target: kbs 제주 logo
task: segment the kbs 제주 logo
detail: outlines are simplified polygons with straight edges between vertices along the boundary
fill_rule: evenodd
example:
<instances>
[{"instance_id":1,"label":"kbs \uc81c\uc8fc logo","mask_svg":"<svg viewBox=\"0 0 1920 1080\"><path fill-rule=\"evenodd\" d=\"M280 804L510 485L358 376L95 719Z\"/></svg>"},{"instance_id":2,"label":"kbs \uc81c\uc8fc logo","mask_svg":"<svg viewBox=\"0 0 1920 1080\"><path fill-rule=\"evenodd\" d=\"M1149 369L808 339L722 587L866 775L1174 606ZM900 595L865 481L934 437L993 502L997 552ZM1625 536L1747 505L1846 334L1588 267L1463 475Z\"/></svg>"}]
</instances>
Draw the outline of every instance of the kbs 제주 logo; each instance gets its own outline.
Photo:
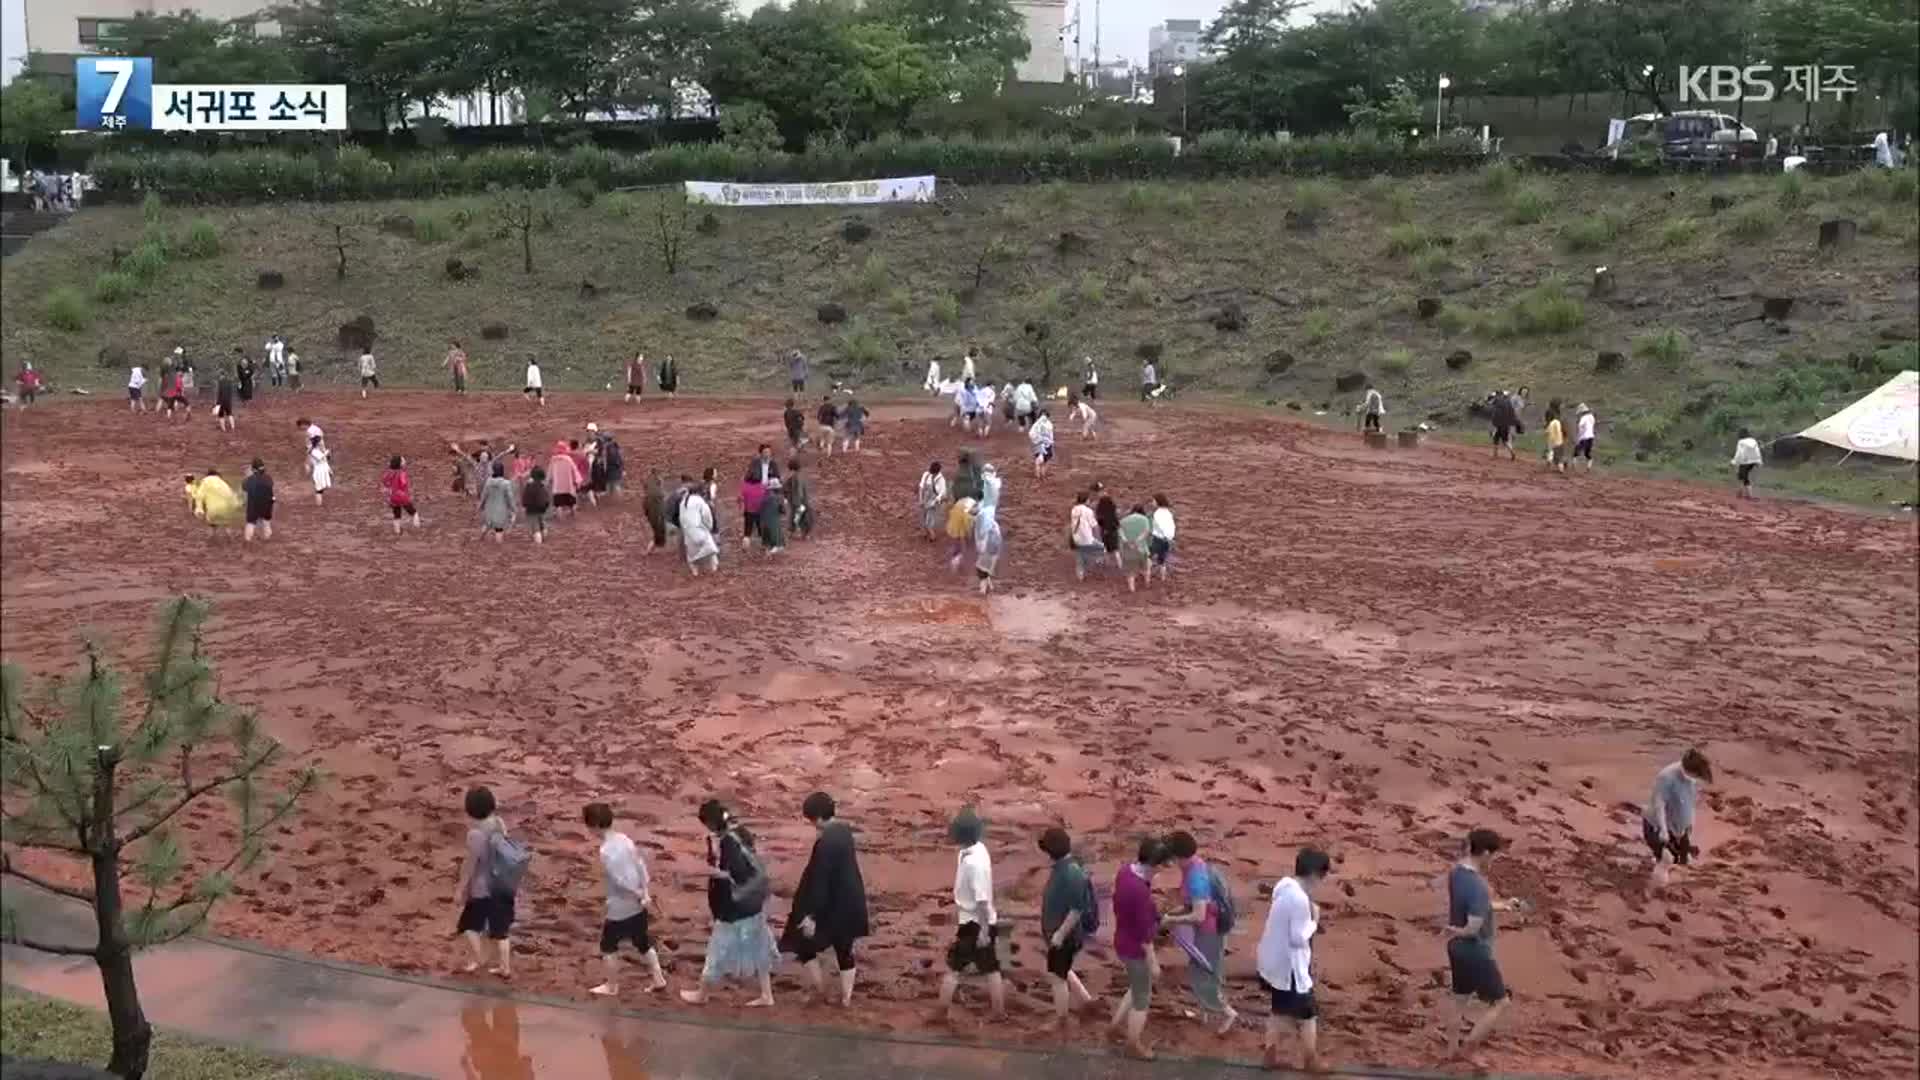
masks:
<instances>
[{"instance_id":1,"label":"kbs \uc81c\uc8fc logo","mask_svg":"<svg viewBox=\"0 0 1920 1080\"><path fill-rule=\"evenodd\" d=\"M87 130L146 129L168 131L197 131L344 130L346 126L346 89L344 85L259 84L255 85L182 85L154 84L151 58L81 57L76 59L76 127Z\"/></svg>"}]
</instances>

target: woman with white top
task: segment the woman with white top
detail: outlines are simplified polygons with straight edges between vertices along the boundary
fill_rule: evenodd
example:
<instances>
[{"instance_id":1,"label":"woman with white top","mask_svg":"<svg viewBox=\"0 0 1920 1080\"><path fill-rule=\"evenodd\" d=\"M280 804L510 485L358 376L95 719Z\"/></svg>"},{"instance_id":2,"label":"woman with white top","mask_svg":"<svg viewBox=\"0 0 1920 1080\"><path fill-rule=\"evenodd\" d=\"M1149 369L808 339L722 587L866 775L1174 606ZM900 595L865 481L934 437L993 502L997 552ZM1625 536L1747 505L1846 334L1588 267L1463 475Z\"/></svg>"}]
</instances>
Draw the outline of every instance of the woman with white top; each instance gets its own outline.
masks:
<instances>
[{"instance_id":1,"label":"woman with white top","mask_svg":"<svg viewBox=\"0 0 1920 1080\"><path fill-rule=\"evenodd\" d=\"M1155 508L1151 516L1149 548L1153 568L1157 570L1161 580L1166 580L1169 572L1169 562L1176 535L1176 526L1170 502L1164 494L1156 494L1154 498Z\"/></svg>"},{"instance_id":2,"label":"woman with white top","mask_svg":"<svg viewBox=\"0 0 1920 1080\"><path fill-rule=\"evenodd\" d=\"M1053 424L1046 409L1036 409L1028 426L1028 435L1034 458L1034 470L1037 478L1045 478L1046 468L1054 456L1055 433Z\"/></svg>"},{"instance_id":3,"label":"woman with white top","mask_svg":"<svg viewBox=\"0 0 1920 1080\"><path fill-rule=\"evenodd\" d=\"M929 361L922 389L931 394L938 394L942 384L940 363L938 357Z\"/></svg>"},{"instance_id":4,"label":"woman with white top","mask_svg":"<svg viewBox=\"0 0 1920 1080\"><path fill-rule=\"evenodd\" d=\"M947 498L948 486L939 461L933 461L920 479L917 496L917 503L920 525L928 541L933 543L946 517L943 508Z\"/></svg>"},{"instance_id":5,"label":"woman with white top","mask_svg":"<svg viewBox=\"0 0 1920 1080\"><path fill-rule=\"evenodd\" d=\"M544 406L544 385L541 370L535 358L529 356L525 373L524 394L527 398L535 400L539 405Z\"/></svg>"},{"instance_id":6,"label":"woman with white top","mask_svg":"<svg viewBox=\"0 0 1920 1080\"><path fill-rule=\"evenodd\" d=\"M1739 493L1741 497L1751 499L1752 495L1751 475L1754 469L1763 463L1762 453L1758 441L1753 437L1748 429L1743 427L1739 431L1739 436L1732 464L1736 468L1737 476L1740 487Z\"/></svg>"},{"instance_id":7,"label":"woman with white top","mask_svg":"<svg viewBox=\"0 0 1920 1080\"><path fill-rule=\"evenodd\" d=\"M1319 909L1310 897L1325 883L1332 862L1326 853L1308 846L1296 854L1294 877L1284 878L1272 890L1272 905L1256 952L1259 983L1270 993L1271 1009L1263 1042L1265 1067L1274 1069L1286 1067L1281 1060L1281 1032L1286 1025L1294 1028L1302 1056L1302 1068L1310 1073L1320 1071L1317 1049L1317 1014L1311 975L1311 940L1317 929Z\"/></svg>"},{"instance_id":8,"label":"woman with white top","mask_svg":"<svg viewBox=\"0 0 1920 1080\"><path fill-rule=\"evenodd\" d=\"M1586 403L1580 403L1575 410L1577 414L1575 444L1573 456L1577 459L1583 459L1586 471L1591 472L1593 465L1592 453L1595 439L1596 417Z\"/></svg>"},{"instance_id":9,"label":"woman with white top","mask_svg":"<svg viewBox=\"0 0 1920 1080\"><path fill-rule=\"evenodd\" d=\"M1084 359L1084 371L1083 384L1081 390L1083 397L1088 400L1097 399L1099 377L1097 368L1094 358L1087 355Z\"/></svg>"},{"instance_id":10,"label":"woman with white top","mask_svg":"<svg viewBox=\"0 0 1920 1080\"><path fill-rule=\"evenodd\" d=\"M146 411L144 403L144 389L147 379L144 367L139 364L133 364L131 369L127 386L129 405L129 411L142 413Z\"/></svg>"},{"instance_id":11,"label":"woman with white top","mask_svg":"<svg viewBox=\"0 0 1920 1080\"><path fill-rule=\"evenodd\" d=\"M315 505L319 506L324 504L324 493L333 486L333 476L330 461L330 451L323 439L317 437L312 440L308 454L308 466L312 479L315 495Z\"/></svg>"}]
</instances>

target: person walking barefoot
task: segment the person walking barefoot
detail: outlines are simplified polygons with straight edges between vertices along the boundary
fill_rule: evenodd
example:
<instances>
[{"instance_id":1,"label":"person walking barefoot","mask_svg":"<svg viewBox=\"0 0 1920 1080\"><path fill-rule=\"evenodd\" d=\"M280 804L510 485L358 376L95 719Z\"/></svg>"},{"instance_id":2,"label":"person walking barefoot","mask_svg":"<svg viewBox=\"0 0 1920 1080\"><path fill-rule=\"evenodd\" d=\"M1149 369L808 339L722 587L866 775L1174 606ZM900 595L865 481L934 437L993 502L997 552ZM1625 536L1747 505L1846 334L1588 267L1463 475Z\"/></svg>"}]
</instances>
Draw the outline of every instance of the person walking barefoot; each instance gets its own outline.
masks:
<instances>
[{"instance_id":1,"label":"person walking barefoot","mask_svg":"<svg viewBox=\"0 0 1920 1080\"><path fill-rule=\"evenodd\" d=\"M770 878L753 850L753 836L735 821L729 810L719 800L709 799L698 808L698 818L707 829L708 903L714 921L707 947L700 988L680 991L681 1001L695 1006L708 1002L712 986L734 978L756 982L759 995L745 1003L750 1008L771 1007L774 1003L770 974L778 954L763 908L770 891Z\"/></svg>"},{"instance_id":2,"label":"person walking barefoot","mask_svg":"<svg viewBox=\"0 0 1920 1080\"><path fill-rule=\"evenodd\" d=\"M330 451L323 439L317 439L312 443L308 453L308 467L315 493L315 506L324 506L324 495L333 485L333 474L330 459Z\"/></svg>"},{"instance_id":3,"label":"person walking barefoot","mask_svg":"<svg viewBox=\"0 0 1920 1080\"><path fill-rule=\"evenodd\" d=\"M647 966L649 977L647 993L656 993L669 987L650 935L649 910L655 907L648 870L631 837L613 828L614 816L607 803L590 803L583 809L582 822L598 836L597 854L605 880L606 906L599 946L605 980L589 990L593 996L618 997L620 966L618 946L629 941Z\"/></svg>"},{"instance_id":4,"label":"person walking barefoot","mask_svg":"<svg viewBox=\"0 0 1920 1080\"><path fill-rule=\"evenodd\" d=\"M1494 831L1482 828L1470 832L1464 853L1448 875L1447 953L1451 977L1450 1008L1443 1017L1449 1059L1471 1064L1474 1051L1487 1038L1507 1010L1512 1000L1493 955L1494 912L1519 910L1513 901L1495 901L1483 872L1505 843ZM1468 1022L1470 1005L1476 998L1487 1007L1464 1037L1460 1034Z\"/></svg>"},{"instance_id":5,"label":"person walking barefoot","mask_svg":"<svg viewBox=\"0 0 1920 1080\"><path fill-rule=\"evenodd\" d=\"M1739 485L1739 497L1753 499L1752 478L1753 470L1763 464L1762 452L1758 442L1746 427L1739 429L1737 442L1732 464L1735 468Z\"/></svg>"},{"instance_id":6,"label":"person walking barefoot","mask_svg":"<svg viewBox=\"0 0 1920 1080\"><path fill-rule=\"evenodd\" d=\"M1697 748L1687 750L1680 761L1667 765L1656 776L1651 795L1643 811L1643 839L1654 856L1650 877L1654 889L1664 888L1669 883L1670 869L1667 858L1671 854L1672 865L1688 866L1695 850L1691 841L1699 788L1712 782L1712 768L1706 756Z\"/></svg>"},{"instance_id":7,"label":"person walking barefoot","mask_svg":"<svg viewBox=\"0 0 1920 1080\"><path fill-rule=\"evenodd\" d=\"M943 508L947 498L947 483L942 471L942 462L932 461L918 483L917 506L919 517L919 523L927 541L931 543L935 541L945 515Z\"/></svg>"},{"instance_id":8,"label":"person walking barefoot","mask_svg":"<svg viewBox=\"0 0 1920 1080\"><path fill-rule=\"evenodd\" d=\"M479 504L482 521L483 533L489 534L495 543L503 542L506 531L512 526L515 516L515 502L511 483L506 476L505 462L496 460L490 463L490 475L481 490Z\"/></svg>"},{"instance_id":9,"label":"person walking barefoot","mask_svg":"<svg viewBox=\"0 0 1920 1080\"><path fill-rule=\"evenodd\" d=\"M1154 944L1160 928L1159 914L1154 901L1151 880L1156 870L1167 862L1165 850L1158 838L1148 837L1139 842L1136 860L1120 869L1111 894L1114 918L1113 948L1124 969L1127 989L1118 1001L1108 1028L1123 1034L1127 1054L1140 1060L1153 1060L1154 1054L1144 1040L1144 1030L1149 1014L1153 985L1161 975Z\"/></svg>"},{"instance_id":10,"label":"person walking barefoot","mask_svg":"<svg viewBox=\"0 0 1920 1080\"><path fill-rule=\"evenodd\" d=\"M1086 871L1072 851L1072 838L1062 827L1048 828L1038 840L1038 846L1053 864L1042 896L1041 931L1046 943L1046 967L1052 983L1052 1016L1048 1030L1057 1036L1065 1033L1072 1007L1091 1005L1095 1000L1073 968L1076 960L1092 930L1097 930L1099 904Z\"/></svg>"},{"instance_id":11,"label":"person walking barefoot","mask_svg":"<svg viewBox=\"0 0 1920 1080\"><path fill-rule=\"evenodd\" d=\"M400 535L404 519L417 528L422 524L411 491L411 483L404 458L398 454L390 458L388 469L382 474L381 485L391 512L394 535Z\"/></svg>"},{"instance_id":12,"label":"person walking barefoot","mask_svg":"<svg viewBox=\"0 0 1920 1080\"><path fill-rule=\"evenodd\" d=\"M958 850L953 896L957 911L956 935L946 954L947 971L943 974L939 990L939 1001L949 1024L959 1019L955 999L961 976L971 970L986 978L993 1017L998 1021L1006 1016L1005 987L999 964L997 942L999 934L997 916L993 900L994 893L991 857L983 841L985 824L971 807L963 808L950 824L949 837Z\"/></svg>"},{"instance_id":13,"label":"person walking barefoot","mask_svg":"<svg viewBox=\"0 0 1920 1080\"><path fill-rule=\"evenodd\" d=\"M1331 858L1324 852L1309 846L1296 853L1293 876L1284 878L1274 887L1269 915L1257 949L1257 968L1260 985L1270 993L1270 1010L1263 1041L1263 1064L1270 1069L1287 1068L1282 1058L1282 1035L1291 1026L1301 1055L1301 1067L1308 1072L1326 1071L1318 1055L1316 1006L1311 975L1311 940L1318 928L1319 910L1312 898L1330 874Z\"/></svg>"},{"instance_id":14,"label":"person walking barefoot","mask_svg":"<svg viewBox=\"0 0 1920 1080\"><path fill-rule=\"evenodd\" d=\"M456 931L466 937L473 957L461 970L472 974L488 963L484 942L492 941L496 958L487 971L503 979L511 978L511 928L515 915L513 894L496 887L494 866L499 851L494 839L505 837L506 826L497 814L496 798L487 787L474 787L465 794L464 807L468 820L464 857L454 901L460 912Z\"/></svg>"},{"instance_id":15,"label":"person walking barefoot","mask_svg":"<svg viewBox=\"0 0 1920 1080\"><path fill-rule=\"evenodd\" d=\"M802 802L802 815L816 831L816 839L794 894L793 903L781 944L782 951L792 952L805 971L810 988L822 1000L850 1009L856 978L854 943L870 933L866 890L857 859L853 829L836 819L837 806L829 794L815 791ZM821 961L827 951L834 953L837 976L830 996Z\"/></svg>"}]
</instances>

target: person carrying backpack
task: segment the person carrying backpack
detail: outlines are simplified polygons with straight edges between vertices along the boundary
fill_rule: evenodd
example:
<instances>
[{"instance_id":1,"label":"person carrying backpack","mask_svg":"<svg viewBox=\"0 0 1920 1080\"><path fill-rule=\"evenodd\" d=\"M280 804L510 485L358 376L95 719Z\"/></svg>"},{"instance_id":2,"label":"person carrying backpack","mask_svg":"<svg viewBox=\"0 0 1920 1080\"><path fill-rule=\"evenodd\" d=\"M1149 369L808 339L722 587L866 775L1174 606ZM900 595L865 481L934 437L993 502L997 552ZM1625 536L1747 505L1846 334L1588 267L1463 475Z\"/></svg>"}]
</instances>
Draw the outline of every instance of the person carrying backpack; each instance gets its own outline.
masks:
<instances>
[{"instance_id":1,"label":"person carrying backpack","mask_svg":"<svg viewBox=\"0 0 1920 1080\"><path fill-rule=\"evenodd\" d=\"M466 793L464 803L469 825L456 903L461 907L456 932L466 936L474 958L461 970L472 974L487 962L485 940L494 942L498 957L488 972L504 979L511 978L511 929L515 916L515 896L531 856L527 848L508 837L505 823L498 817L495 797L487 787L474 787Z\"/></svg>"},{"instance_id":2,"label":"person carrying backpack","mask_svg":"<svg viewBox=\"0 0 1920 1080\"><path fill-rule=\"evenodd\" d=\"M1047 941L1046 962L1052 981L1053 1017L1051 1031L1064 1034L1071 1007L1091 1004L1094 999L1074 970L1074 963L1083 946L1099 930L1099 904L1089 876L1072 852L1071 837L1062 827L1047 828L1037 843L1053 864L1042 896L1041 929Z\"/></svg>"},{"instance_id":3,"label":"person carrying backpack","mask_svg":"<svg viewBox=\"0 0 1920 1080\"><path fill-rule=\"evenodd\" d=\"M681 991L681 999L688 1004L704 1004L713 985L732 978L757 981L759 995L745 1004L751 1009L774 1005L770 974L779 954L763 909L772 887L766 869L753 850L753 835L737 823L725 805L715 798L701 804L697 816L709 832L707 847L709 908L715 922L707 946L700 988Z\"/></svg>"},{"instance_id":4,"label":"person carrying backpack","mask_svg":"<svg viewBox=\"0 0 1920 1080\"><path fill-rule=\"evenodd\" d=\"M1222 995L1221 982L1225 940L1236 918L1230 894L1218 872L1199 857L1195 838L1189 832L1177 831L1166 837L1167 852L1178 861L1187 909L1164 917L1164 925L1191 927L1191 946L1188 950L1189 985L1204 1012L1222 1017L1214 1030L1221 1035L1229 1033L1238 1021L1237 1013Z\"/></svg>"}]
</instances>

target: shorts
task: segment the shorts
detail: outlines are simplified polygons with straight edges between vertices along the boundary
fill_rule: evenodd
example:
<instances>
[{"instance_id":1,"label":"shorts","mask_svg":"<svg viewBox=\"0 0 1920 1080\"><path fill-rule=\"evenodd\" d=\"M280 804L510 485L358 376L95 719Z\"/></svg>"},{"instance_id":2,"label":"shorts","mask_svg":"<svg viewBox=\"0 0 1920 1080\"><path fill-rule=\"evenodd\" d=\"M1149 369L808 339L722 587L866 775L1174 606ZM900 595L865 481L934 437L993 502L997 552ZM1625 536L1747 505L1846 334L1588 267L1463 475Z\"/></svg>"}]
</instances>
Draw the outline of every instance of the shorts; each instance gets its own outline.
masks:
<instances>
[{"instance_id":1,"label":"shorts","mask_svg":"<svg viewBox=\"0 0 1920 1080\"><path fill-rule=\"evenodd\" d=\"M213 408L213 413L216 418L224 418L233 416L234 412L232 404L217 402Z\"/></svg>"},{"instance_id":2,"label":"shorts","mask_svg":"<svg viewBox=\"0 0 1920 1080\"><path fill-rule=\"evenodd\" d=\"M524 393L533 397L539 400L543 400L544 396L544 392L542 387L534 386L529 386L525 388Z\"/></svg>"},{"instance_id":3,"label":"shorts","mask_svg":"<svg viewBox=\"0 0 1920 1080\"><path fill-rule=\"evenodd\" d=\"M412 502L389 505L393 520L400 520L403 516L412 517L417 517L417 510Z\"/></svg>"},{"instance_id":4,"label":"shorts","mask_svg":"<svg viewBox=\"0 0 1920 1080\"><path fill-rule=\"evenodd\" d=\"M978 420L982 414L977 411L971 411L963 413L965 420L970 424Z\"/></svg>"},{"instance_id":5,"label":"shorts","mask_svg":"<svg viewBox=\"0 0 1920 1080\"><path fill-rule=\"evenodd\" d=\"M1512 429L1505 427L1496 426L1493 430L1493 434L1492 438L1493 444L1497 446L1506 445L1510 446L1512 439Z\"/></svg>"},{"instance_id":6,"label":"shorts","mask_svg":"<svg viewBox=\"0 0 1920 1080\"><path fill-rule=\"evenodd\" d=\"M271 522L273 515L273 504L269 503L263 506L257 506L250 504L246 507L245 518L245 523L249 525Z\"/></svg>"},{"instance_id":7,"label":"shorts","mask_svg":"<svg viewBox=\"0 0 1920 1080\"><path fill-rule=\"evenodd\" d=\"M1490 945L1481 940L1455 937L1448 942L1448 952L1452 993L1458 996L1472 996L1489 1004L1500 1002L1510 996L1510 991L1504 983Z\"/></svg>"},{"instance_id":8,"label":"shorts","mask_svg":"<svg viewBox=\"0 0 1920 1080\"><path fill-rule=\"evenodd\" d=\"M1750 478L1755 466L1754 464L1742 464L1737 467L1737 475L1739 482L1743 485L1747 485L1751 483Z\"/></svg>"},{"instance_id":9,"label":"shorts","mask_svg":"<svg viewBox=\"0 0 1920 1080\"><path fill-rule=\"evenodd\" d=\"M1311 1021L1317 1018L1317 1006L1312 990L1298 991L1292 989L1295 980L1289 975L1288 988L1284 990L1275 987L1263 978L1259 979L1260 986L1269 992L1271 1013L1274 1017L1289 1018L1298 1021Z\"/></svg>"},{"instance_id":10,"label":"shorts","mask_svg":"<svg viewBox=\"0 0 1920 1080\"><path fill-rule=\"evenodd\" d=\"M552 504L555 508L570 509L576 507L577 499L575 495L568 493L557 493L552 496Z\"/></svg>"},{"instance_id":11,"label":"shorts","mask_svg":"<svg viewBox=\"0 0 1920 1080\"><path fill-rule=\"evenodd\" d=\"M800 935L796 933L790 942L792 952L797 962L807 964L829 950L834 953L838 971L852 971L856 965L853 939L828 939L817 934L810 937Z\"/></svg>"},{"instance_id":12,"label":"shorts","mask_svg":"<svg viewBox=\"0 0 1920 1080\"><path fill-rule=\"evenodd\" d=\"M1158 566L1165 566L1168 562L1173 545L1172 541L1157 537L1152 537L1149 542L1149 550L1152 564Z\"/></svg>"},{"instance_id":13,"label":"shorts","mask_svg":"<svg viewBox=\"0 0 1920 1080\"><path fill-rule=\"evenodd\" d=\"M483 933L492 940L506 940L514 920L514 897L510 895L468 899L461 912L457 926L457 933Z\"/></svg>"},{"instance_id":14,"label":"shorts","mask_svg":"<svg viewBox=\"0 0 1920 1080\"><path fill-rule=\"evenodd\" d=\"M1097 399L1098 383L1084 383L1082 389L1082 396L1088 399Z\"/></svg>"},{"instance_id":15,"label":"shorts","mask_svg":"<svg viewBox=\"0 0 1920 1080\"><path fill-rule=\"evenodd\" d=\"M1034 455L1036 462L1051 462L1054 457L1054 447L1051 443L1037 450Z\"/></svg>"},{"instance_id":16,"label":"shorts","mask_svg":"<svg viewBox=\"0 0 1920 1080\"><path fill-rule=\"evenodd\" d=\"M1382 421L1381 414L1377 413L1368 413L1364 415L1363 424L1365 430L1377 432L1381 430Z\"/></svg>"},{"instance_id":17,"label":"shorts","mask_svg":"<svg viewBox=\"0 0 1920 1080\"><path fill-rule=\"evenodd\" d=\"M865 430L863 421L850 421L845 426L844 433L846 439L853 440L858 440L862 438Z\"/></svg>"},{"instance_id":18,"label":"shorts","mask_svg":"<svg viewBox=\"0 0 1920 1080\"><path fill-rule=\"evenodd\" d=\"M127 394L130 401L138 402L143 400L143 388L127 387Z\"/></svg>"},{"instance_id":19,"label":"shorts","mask_svg":"<svg viewBox=\"0 0 1920 1080\"><path fill-rule=\"evenodd\" d=\"M547 515L546 511L534 511L528 510L525 515L530 530L534 533L539 534L544 533L547 529L546 519Z\"/></svg>"},{"instance_id":20,"label":"shorts","mask_svg":"<svg viewBox=\"0 0 1920 1080\"><path fill-rule=\"evenodd\" d=\"M360 385L363 389L369 387L378 388L379 384L379 380L377 375L362 375L360 378Z\"/></svg>"},{"instance_id":21,"label":"shorts","mask_svg":"<svg viewBox=\"0 0 1920 1080\"><path fill-rule=\"evenodd\" d=\"M988 929L986 942L981 941L982 927L977 923L969 922L958 925L956 936L947 953L946 960L948 968L954 973L965 973L970 969L981 975L999 974L1000 969L996 945L999 935L997 926Z\"/></svg>"},{"instance_id":22,"label":"shorts","mask_svg":"<svg viewBox=\"0 0 1920 1080\"><path fill-rule=\"evenodd\" d=\"M1105 547L1098 545L1083 545L1074 548L1079 567L1083 570L1092 570L1098 568L1105 559L1107 553Z\"/></svg>"},{"instance_id":23,"label":"shorts","mask_svg":"<svg viewBox=\"0 0 1920 1080\"><path fill-rule=\"evenodd\" d=\"M1554 464L1560 464L1565 463L1569 455L1566 447L1563 443L1562 445L1549 447L1549 461Z\"/></svg>"},{"instance_id":24,"label":"shorts","mask_svg":"<svg viewBox=\"0 0 1920 1080\"><path fill-rule=\"evenodd\" d=\"M1688 865L1693 850L1690 839L1690 832L1671 833L1663 839L1656 831L1652 823L1643 819L1643 839L1653 856L1657 859L1664 852L1670 853L1676 865Z\"/></svg>"},{"instance_id":25,"label":"shorts","mask_svg":"<svg viewBox=\"0 0 1920 1080\"><path fill-rule=\"evenodd\" d=\"M1078 936L1070 936L1064 945L1056 947L1049 945L1046 955L1046 967L1049 975L1057 979L1065 979L1072 974L1074 963L1083 945Z\"/></svg>"},{"instance_id":26,"label":"shorts","mask_svg":"<svg viewBox=\"0 0 1920 1080\"><path fill-rule=\"evenodd\" d=\"M644 392L644 387L640 384L629 383L626 389L626 393L631 396L643 396Z\"/></svg>"},{"instance_id":27,"label":"shorts","mask_svg":"<svg viewBox=\"0 0 1920 1080\"><path fill-rule=\"evenodd\" d=\"M1101 544L1104 551L1110 554L1119 551L1120 537L1117 529L1109 531L1103 529L1101 533Z\"/></svg>"},{"instance_id":28,"label":"shorts","mask_svg":"<svg viewBox=\"0 0 1920 1080\"><path fill-rule=\"evenodd\" d=\"M603 922L599 945L602 956L614 955L622 942L631 942L637 952L643 955L653 950L647 913L643 911L633 916L620 920L610 920Z\"/></svg>"},{"instance_id":29,"label":"shorts","mask_svg":"<svg viewBox=\"0 0 1920 1080\"><path fill-rule=\"evenodd\" d=\"M1134 1011L1146 1011L1151 1003L1153 978L1151 969L1145 957L1135 958L1123 957L1122 961L1127 979L1127 992L1129 1008Z\"/></svg>"},{"instance_id":30,"label":"shorts","mask_svg":"<svg viewBox=\"0 0 1920 1080\"><path fill-rule=\"evenodd\" d=\"M1593 437L1577 440L1574 450L1574 456L1591 461L1594 441Z\"/></svg>"},{"instance_id":31,"label":"shorts","mask_svg":"<svg viewBox=\"0 0 1920 1080\"><path fill-rule=\"evenodd\" d=\"M791 380L791 390L796 393L805 391L805 378L796 378Z\"/></svg>"}]
</instances>

